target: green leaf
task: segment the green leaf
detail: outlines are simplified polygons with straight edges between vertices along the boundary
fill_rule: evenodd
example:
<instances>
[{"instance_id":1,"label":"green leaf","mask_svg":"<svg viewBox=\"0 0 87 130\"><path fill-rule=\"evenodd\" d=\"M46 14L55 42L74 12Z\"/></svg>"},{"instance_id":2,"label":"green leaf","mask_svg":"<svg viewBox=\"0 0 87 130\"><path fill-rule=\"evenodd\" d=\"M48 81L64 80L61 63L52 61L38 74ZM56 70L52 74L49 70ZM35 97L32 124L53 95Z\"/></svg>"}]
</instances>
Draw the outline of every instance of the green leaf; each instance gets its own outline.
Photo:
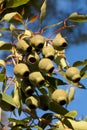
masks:
<instances>
[{"instance_id":1,"label":"green leaf","mask_svg":"<svg viewBox=\"0 0 87 130\"><path fill-rule=\"evenodd\" d=\"M12 118L8 118L10 122L14 122L18 125L25 125L30 121L26 120L20 120Z\"/></svg>"},{"instance_id":2,"label":"green leaf","mask_svg":"<svg viewBox=\"0 0 87 130\"><path fill-rule=\"evenodd\" d=\"M66 118L63 118L65 119L61 122L64 124L69 128L66 129L71 128L69 129L74 130L73 126L70 121Z\"/></svg>"},{"instance_id":3,"label":"green leaf","mask_svg":"<svg viewBox=\"0 0 87 130\"><path fill-rule=\"evenodd\" d=\"M11 51L12 47L12 44L5 43L4 41L0 41L0 50L6 50Z\"/></svg>"},{"instance_id":4,"label":"green leaf","mask_svg":"<svg viewBox=\"0 0 87 130\"><path fill-rule=\"evenodd\" d=\"M80 71L80 75L83 76L87 70L87 65L83 67Z\"/></svg>"},{"instance_id":5,"label":"green leaf","mask_svg":"<svg viewBox=\"0 0 87 130\"><path fill-rule=\"evenodd\" d=\"M37 126L30 127L38 130L43 130L41 127L36 125Z\"/></svg>"},{"instance_id":6,"label":"green leaf","mask_svg":"<svg viewBox=\"0 0 87 130\"><path fill-rule=\"evenodd\" d=\"M44 2L41 7L40 20L40 22L41 24L44 19L46 14L46 12L47 0L44 0Z\"/></svg>"},{"instance_id":7,"label":"green leaf","mask_svg":"<svg viewBox=\"0 0 87 130\"><path fill-rule=\"evenodd\" d=\"M64 115L65 117L74 119L77 115L78 114L77 111L73 110L69 112Z\"/></svg>"},{"instance_id":8,"label":"green leaf","mask_svg":"<svg viewBox=\"0 0 87 130\"><path fill-rule=\"evenodd\" d=\"M4 15L4 16L1 20L1 21L5 21L10 22L12 20L16 20L22 22L22 16L17 12L11 12L13 13L8 13Z\"/></svg>"},{"instance_id":9,"label":"green leaf","mask_svg":"<svg viewBox=\"0 0 87 130\"><path fill-rule=\"evenodd\" d=\"M1 100L15 107L17 107L14 101L13 100L12 96L2 93L0 93L0 97L2 97Z\"/></svg>"},{"instance_id":10,"label":"green leaf","mask_svg":"<svg viewBox=\"0 0 87 130\"><path fill-rule=\"evenodd\" d=\"M63 107L55 102L50 102L49 105L49 110L50 110L57 113L57 114L64 115L69 111Z\"/></svg>"},{"instance_id":11,"label":"green leaf","mask_svg":"<svg viewBox=\"0 0 87 130\"><path fill-rule=\"evenodd\" d=\"M0 82L3 82L6 78L6 74L1 73L0 76Z\"/></svg>"},{"instance_id":12,"label":"green leaf","mask_svg":"<svg viewBox=\"0 0 87 130\"><path fill-rule=\"evenodd\" d=\"M49 126L47 125L51 123L53 115L53 113L45 113L47 114L43 114L41 117L38 125L42 128L45 129L45 127Z\"/></svg>"},{"instance_id":13,"label":"green leaf","mask_svg":"<svg viewBox=\"0 0 87 130\"><path fill-rule=\"evenodd\" d=\"M68 98L69 102L67 103L69 103L74 99L75 91L75 87L71 87L70 90Z\"/></svg>"},{"instance_id":14,"label":"green leaf","mask_svg":"<svg viewBox=\"0 0 87 130\"><path fill-rule=\"evenodd\" d=\"M73 63L73 67L74 65L75 67L87 65L87 59L83 60L85 61L77 61Z\"/></svg>"},{"instance_id":15,"label":"green leaf","mask_svg":"<svg viewBox=\"0 0 87 130\"><path fill-rule=\"evenodd\" d=\"M72 13L68 18L68 20L75 22L81 23L82 22L87 22L87 15L80 15L76 12Z\"/></svg>"},{"instance_id":16,"label":"green leaf","mask_svg":"<svg viewBox=\"0 0 87 130\"><path fill-rule=\"evenodd\" d=\"M0 60L0 66L4 66L5 69L6 66L5 61L4 60Z\"/></svg>"},{"instance_id":17,"label":"green leaf","mask_svg":"<svg viewBox=\"0 0 87 130\"><path fill-rule=\"evenodd\" d=\"M49 76L44 77L47 79L45 80L48 80L51 85L54 86L55 89L58 85L66 85L67 83L62 80L61 79Z\"/></svg>"},{"instance_id":18,"label":"green leaf","mask_svg":"<svg viewBox=\"0 0 87 130\"><path fill-rule=\"evenodd\" d=\"M8 8L14 8L28 3L30 0L8 0L6 6Z\"/></svg>"}]
</instances>

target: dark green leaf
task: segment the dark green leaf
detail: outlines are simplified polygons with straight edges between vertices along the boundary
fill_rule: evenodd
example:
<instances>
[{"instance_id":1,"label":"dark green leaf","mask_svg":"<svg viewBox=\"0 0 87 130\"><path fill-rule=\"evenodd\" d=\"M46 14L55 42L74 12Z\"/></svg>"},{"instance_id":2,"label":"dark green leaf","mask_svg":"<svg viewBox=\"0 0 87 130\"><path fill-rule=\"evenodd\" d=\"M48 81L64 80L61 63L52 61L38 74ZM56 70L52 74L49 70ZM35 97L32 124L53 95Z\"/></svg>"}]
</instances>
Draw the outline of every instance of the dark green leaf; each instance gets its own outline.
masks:
<instances>
[{"instance_id":1,"label":"dark green leaf","mask_svg":"<svg viewBox=\"0 0 87 130\"><path fill-rule=\"evenodd\" d=\"M41 116L43 117L41 117L38 125L42 128L45 129L45 126L46 128L48 124L51 123L53 115L52 113L47 113L43 115Z\"/></svg>"},{"instance_id":2,"label":"dark green leaf","mask_svg":"<svg viewBox=\"0 0 87 130\"><path fill-rule=\"evenodd\" d=\"M64 118L63 123L69 128L73 130L74 130L74 129L70 121L66 118Z\"/></svg>"},{"instance_id":3,"label":"dark green leaf","mask_svg":"<svg viewBox=\"0 0 87 130\"><path fill-rule=\"evenodd\" d=\"M81 23L82 22L87 22L87 15L80 15L76 12L74 13L72 13L68 18L68 20L75 22Z\"/></svg>"},{"instance_id":4,"label":"dark green leaf","mask_svg":"<svg viewBox=\"0 0 87 130\"><path fill-rule=\"evenodd\" d=\"M43 130L41 127L36 125L36 126L31 127L31 128L39 130Z\"/></svg>"},{"instance_id":5,"label":"dark green leaf","mask_svg":"<svg viewBox=\"0 0 87 130\"><path fill-rule=\"evenodd\" d=\"M75 67L87 65L87 59L83 60L85 61L77 61L73 63L73 67L74 65Z\"/></svg>"},{"instance_id":6,"label":"dark green leaf","mask_svg":"<svg viewBox=\"0 0 87 130\"><path fill-rule=\"evenodd\" d=\"M0 76L0 82L3 82L6 78L6 74L1 73Z\"/></svg>"},{"instance_id":7,"label":"dark green leaf","mask_svg":"<svg viewBox=\"0 0 87 130\"><path fill-rule=\"evenodd\" d=\"M62 80L54 77L47 76L45 77L47 81L48 80L51 85L54 86L55 89L58 85L66 85L68 83L66 83Z\"/></svg>"},{"instance_id":8,"label":"dark green leaf","mask_svg":"<svg viewBox=\"0 0 87 130\"><path fill-rule=\"evenodd\" d=\"M57 113L57 114L64 115L69 111L63 107L55 102L50 102L49 105L49 110L50 110Z\"/></svg>"},{"instance_id":9,"label":"dark green leaf","mask_svg":"<svg viewBox=\"0 0 87 130\"><path fill-rule=\"evenodd\" d=\"M11 51L12 47L12 44L5 43L4 41L0 41L0 50L6 50Z\"/></svg>"},{"instance_id":10,"label":"dark green leaf","mask_svg":"<svg viewBox=\"0 0 87 130\"><path fill-rule=\"evenodd\" d=\"M7 5L7 8L14 8L28 3L30 0L8 0L7 3L6 7Z\"/></svg>"},{"instance_id":11,"label":"dark green leaf","mask_svg":"<svg viewBox=\"0 0 87 130\"><path fill-rule=\"evenodd\" d=\"M87 70L87 65L83 67L80 71L80 75L83 76Z\"/></svg>"}]
</instances>

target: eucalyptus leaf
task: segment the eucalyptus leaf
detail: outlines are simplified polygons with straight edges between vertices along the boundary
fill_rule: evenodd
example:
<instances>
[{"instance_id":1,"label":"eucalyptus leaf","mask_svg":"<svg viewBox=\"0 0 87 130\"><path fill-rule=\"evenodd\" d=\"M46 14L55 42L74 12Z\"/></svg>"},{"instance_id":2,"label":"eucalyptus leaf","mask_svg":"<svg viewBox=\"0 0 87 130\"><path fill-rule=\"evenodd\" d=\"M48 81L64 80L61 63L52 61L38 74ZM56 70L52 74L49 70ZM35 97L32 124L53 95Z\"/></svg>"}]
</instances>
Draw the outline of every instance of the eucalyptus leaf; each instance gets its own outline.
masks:
<instances>
[{"instance_id":1,"label":"eucalyptus leaf","mask_svg":"<svg viewBox=\"0 0 87 130\"><path fill-rule=\"evenodd\" d=\"M3 82L6 78L6 74L1 73L0 76L0 82Z\"/></svg>"},{"instance_id":2,"label":"eucalyptus leaf","mask_svg":"<svg viewBox=\"0 0 87 130\"><path fill-rule=\"evenodd\" d=\"M14 8L28 3L30 0L8 0L6 6L8 8Z\"/></svg>"},{"instance_id":3,"label":"eucalyptus leaf","mask_svg":"<svg viewBox=\"0 0 87 130\"><path fill-rule=\"evenodd\" d=\"M13 100L12 96L8 95L4 93L0 93L0 96L2 96L2 99L1 100L15 107L17 107L14 101Z\"/></svg>"},{"instance_id":4,"label":"eucalyptus leaf","mask_svg":"<svg viewBox=\"0 0 87 130\"><path fill-rule=\"evenodd\" d=\"M44 0L44 2L41 7L40 20L40 22L41 24L44 19L46 15L46 12L47 0Z\"/></svg>"},{"instance_id":5,"label":"eucalyptus leaf","mask_svg":"<svg viewBox=\"0 0 87 130\"><path fill-rule=\"evenodd\" d=\"M11 122L15 122L18 126L20 124L21 125L25 125L29 122L25 120L20 120L12 118L9 118L10 123Z\"/></svg>"},{"instance_id":6,"label":"eucalyptus leaf","mask_svg":"<svg viewBox=\"0 0 87 130\"><path fill-rule=\"evenodd\" d=\"M12 44L9 44L3 41L0 41L0 50L6 50L11 51L12 47Z\"/></svg>"},{"instance_id":7,"label":"eucalyptus leaf","mask_svg":"<svg viewBox=\"0 0 87 130\"><path fill-rule=\"evenodd\" d=\"M85 61L77 61L73 63L73 67L74 65L75 67L87 65L87 59L83 60Z\"/></svg>"},{"instance_id":8,"label":"eucalyptus leaf","mask_svg":"<svg viewBox=\"0 0 87 130\"><path fill-rule=\"evenodd\" d=\"M10 22L12 20L16 20L22 22L22 16L17 12L13 12L5 14L1 20L1 21L5 21Z\"/></svg>"},{"instance_id":9,"label":"eucalyptus leaf","mask_svg":"<svg viewBox=\"0 0 87 130\"><path fill-rule=\"evenodd\" d=\"M2 66L6 67L5 61L1 59L0 60L0 66Z\"/></svg>"},{"instance_id":10,"label":"eucalyptus leaf","mask_svg":"<svg viewBox=\"0 0 87 130\"><path fill-rule=\"evenodd\" d=\"M77 111L73 110L69 112L64 115L65 117L74 119L77 115L78 114Z\"/></svg>"},{"instance_id":11,"label":"eucalyptus leaf","mask_svg":"<svg viewBox=\"0 0 87 130\"><path fill-rule=\"evenodd\" d=\"M81 15L76 12L75 12L71 14L68 18L69 21L81 23L82 22L87 22L87 15Z\"/></svg>"},{"instance_id":12,"label":"eucalyptus leaf","mask_svg":"<svg viewBox=\"0 0 87 130\"><path fill-rule=\"evenodd\" d=\"M63 107L55 102L51 101L49 104L49 110L50 110L57 113L57 114L64 115L69 111Z\"/></svg>"}]
</instances>

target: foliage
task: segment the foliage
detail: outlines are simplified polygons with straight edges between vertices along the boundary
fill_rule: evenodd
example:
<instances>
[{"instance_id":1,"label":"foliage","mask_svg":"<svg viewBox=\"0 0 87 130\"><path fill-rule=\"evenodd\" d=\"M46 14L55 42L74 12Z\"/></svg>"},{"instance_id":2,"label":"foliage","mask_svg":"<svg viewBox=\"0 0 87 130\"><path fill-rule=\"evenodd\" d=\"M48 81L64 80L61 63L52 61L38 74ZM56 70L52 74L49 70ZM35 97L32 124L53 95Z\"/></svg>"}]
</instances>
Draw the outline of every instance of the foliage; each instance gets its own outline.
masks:
<instances>
[{"instance_id":1,"label":"foliage","mask_svg":"<svg viewBox=\"0 0 87 130\"><path fill-rule=\"evenodd\" d=\"M2 110L7 112L9 111L14 114L15 118L8 118L9 122L8 126L12 130L18 129L17 130L22 129L31 130L35 128L39 130L43 130L48 128L51 130L81 130L87 128L87 123L84 121L76 121L75 116L76 118L77 112L74 110L69 112L66 107L74 98L75 91L75 87L85 89L84 85L80 83L81 80L87 78L87 59L83 61L76 61L71 67L67 61L65 52L68 45L68 43L62 35L60 31L64 29L75 27L70 23L76 22L78 23L87 21L87 15L80 15L75 12L71 14L66 18L62 21L54 24L42 27L42 23L44 22L47 11L47 0L42 1L39 10L39 15L35 15L28 19L28 15L25 20L26 13L24 8L22 8L22 14L17 10L21 7L26 7L27 5L31 6L31 5L36 7L36 1L31 2L31 0L0 0L0 11L1 17L0 22L6 22L10 24L9 28L0 28L3 31L10 31L12 38L12 42L9 43L4 41L0 41L0 51L7 51L10 53L4 60L0 59L0 82L2 82L2 86L0 94L0 106ZM37 21L39 19L39 28L37 32L34 32L28 28L28 25ZM43 36L43 34L46 30L55 26L59 28L56 30L48 37ZM8 63L13 66L13 71L14 75L12 77L8 76L6 72ZM65 90L66 85L70 85L74 86L70 88L70 90L59 91L59 86L64 86ZM25 114L27 116L19 121L16 114L17 110L19 115ZM46 113L40 117L37 113L38 108ZM7 90L11 90L10 89L13 84L13 89L11 94L7 94ZM24 29L15 27L21 23ZM62 76L65 80L58 78L58 75ZM56 32L56 36L52 40L51 38ZM82 66L83 67L80 69L76 67ZM52 123L57 119L56 123ZM57 89L57 94L54 94ZM67 24L68 21L68 26Z\"/></svg>"}]
</instances>

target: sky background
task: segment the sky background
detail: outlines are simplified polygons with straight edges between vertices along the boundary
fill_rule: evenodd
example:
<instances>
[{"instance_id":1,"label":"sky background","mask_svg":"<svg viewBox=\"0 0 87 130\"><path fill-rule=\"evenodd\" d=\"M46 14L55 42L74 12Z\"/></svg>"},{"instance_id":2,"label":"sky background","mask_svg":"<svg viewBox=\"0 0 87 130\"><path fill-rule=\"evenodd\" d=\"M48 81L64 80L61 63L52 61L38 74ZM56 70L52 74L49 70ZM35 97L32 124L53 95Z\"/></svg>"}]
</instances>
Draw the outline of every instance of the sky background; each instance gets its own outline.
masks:
<instances>
[{"instance_id":1,"label":"sky background","mask_svg":"<svg viewBox=\"0 0 87 130\"><path fill-rule=\"evenodd\" d=\"M68 46L66 50L66 56L67 60L72 66L75 61L79 60L83 61L83 60L87 59L87 23L81 23L76 26L76 28L68 31L70 32L64 31L62 32L63 34L66 38L68 42ZM46 16L47 21L44 21L44 24L51 25L49 24L57 23L57 22L62 20L71 14L71 13L76 12L80 14L87 14L87 0L55 0L56 4L54 3L53 7L50 7L50 3L48 3L50 10L48 10L49 14L49 15ZM77 87L75 95L75 99L67 106L68 110L76 110L78 113L78 119L83 119L86 115L87 117L87 91L86 89L82 89L78 88ZM36 24L37 26L38 21L33 24L29 25L29 28L32 28L34 31L35 29L37 30L38 26L35 28ZM53 29L48 29L50 30L43 35L49 36L53 31ZM87 79L84 80L81 80L81 83L83 83L87 89ZM4 39L6 42L8 37L9 39L9 35L7 36L4 35ZM10 68L9 67L11 66L8 66L9 69L8 74L12 74L12 72ZM39 111L41 110L37 111L41 114L43 114L43 111ZM55 15L53 10L55 7ZM1 54L2 56L2 52L0 52L0 56ZM2 40L1 38L0 40ZM51 0L52 1L54 0ZM1 56L0 57L1 59Z\"/></svg>"}]
</instances>

